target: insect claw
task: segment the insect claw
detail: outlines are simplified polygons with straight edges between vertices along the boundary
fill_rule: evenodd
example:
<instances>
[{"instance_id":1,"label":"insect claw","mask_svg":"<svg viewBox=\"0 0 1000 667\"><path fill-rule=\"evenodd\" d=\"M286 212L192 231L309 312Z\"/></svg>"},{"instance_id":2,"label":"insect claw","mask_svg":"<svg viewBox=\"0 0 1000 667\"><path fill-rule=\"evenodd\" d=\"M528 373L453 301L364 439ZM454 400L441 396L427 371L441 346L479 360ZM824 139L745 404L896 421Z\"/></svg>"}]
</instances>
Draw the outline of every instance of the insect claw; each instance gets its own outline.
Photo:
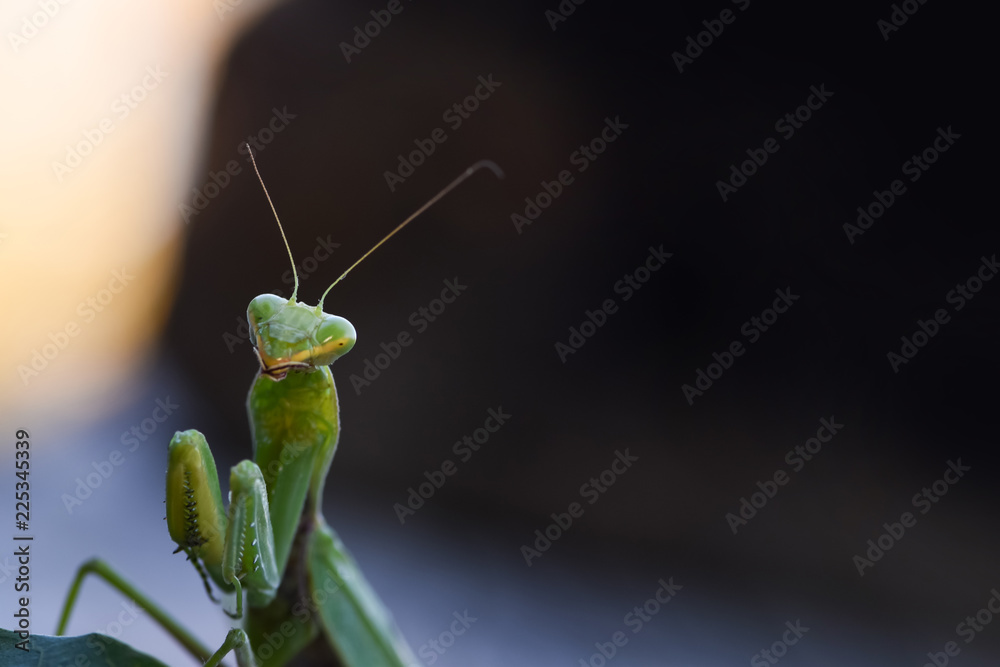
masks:
<instances>
[{"instance_id":1,"label":"insect claw","mask_svg":"<svg viewBox=\"0 0 1000 667\"><path fill-rule=\"evenodd\" d=\"M213 594L210 586L208 577L205 571L197 559L188 551L189 561L190 559L203 580L207 595L211 601L217 604L221 604L221 600L216 598Z\"/></svg>"}]
</instances>

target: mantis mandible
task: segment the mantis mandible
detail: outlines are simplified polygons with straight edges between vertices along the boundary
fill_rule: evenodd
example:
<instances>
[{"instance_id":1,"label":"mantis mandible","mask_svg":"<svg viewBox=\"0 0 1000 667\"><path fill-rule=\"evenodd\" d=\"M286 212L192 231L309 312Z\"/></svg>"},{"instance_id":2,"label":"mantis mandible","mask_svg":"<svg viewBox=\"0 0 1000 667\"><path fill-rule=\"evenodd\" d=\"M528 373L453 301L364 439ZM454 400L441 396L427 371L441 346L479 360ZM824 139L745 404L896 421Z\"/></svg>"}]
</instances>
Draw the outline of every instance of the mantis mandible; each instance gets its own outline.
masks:
<instances>
[{"instance_id":1,"label":"mantis mandible","mask_svg":"<svg viewBox=\"0 0 1000 667\"><path fill-rule=\"evenodd\" d=\"M204 436L196 430L178 431L170 441L166 496L166 518L170 535L198 571L212 600L210 580L223 592L235 594L235 618L243 618L243 628L233 628L214 654L171 616L103 561L93 558L79 569L67 597L56 634L62 636L85 575L94 573L131 598L199 660L213 667L232 650L240 667L279 667L300 656L346 667L408 667L419 664L389 614L321 512L324 483L337 446L340 430L338 399L330 365L354 346L357 334L349 320L323 312L323 302L332 288L377 248L475 172L486 167L500 179L504 176L497 165L484 159L470 167L371 248L328 287L315 308L296 301L298 278L289 243L251 152L250 158L278 225L293 268L295 284L290 300L268 293L250 301L246 314L260 367L247 398L255 460L244 460L231 469L228 511L223 506L215 460Z\"/></svg>"}]
</instances>

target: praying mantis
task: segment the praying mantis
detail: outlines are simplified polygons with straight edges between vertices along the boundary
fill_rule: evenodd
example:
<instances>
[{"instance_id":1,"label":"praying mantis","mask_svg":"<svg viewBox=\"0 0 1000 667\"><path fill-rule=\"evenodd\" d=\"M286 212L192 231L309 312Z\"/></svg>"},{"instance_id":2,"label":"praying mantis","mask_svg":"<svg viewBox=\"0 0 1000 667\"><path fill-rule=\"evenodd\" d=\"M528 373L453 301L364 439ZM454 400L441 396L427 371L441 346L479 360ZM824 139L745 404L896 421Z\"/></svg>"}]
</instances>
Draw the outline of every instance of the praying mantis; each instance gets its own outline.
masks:
<instances>
[{"instance_id":1,"label":"praying mantis","mask_svg":"<svg viewBox=\"0 0 1000 667\"><path fill-rule=\"evenodd\" d=\"M281 667L294 659L347 667L412 667L419 664L391 617L321 512L323 489L340 435L339 404L330 365L353 348L357 331L347 319L323 312L324 301L332 288L381 245L471 175L484 168L503 178L502 170L488 159L476 162L378 242L329 286L314 308L297 301L298 277L289 243L248 145L249 156L274 215L292 265L295 286L289 300L270 293L254 297L246 311L259 367L247 399L255 459L242 461L231 469L228 510L223 505L215 460L204 436L197 430L178 431L170 441L166 482L166 519L170 536L193 563L213 601L210 580L221 591L235 595L235 612L226 614L243 620L243 627L233 628L214 654L164 610L102 560L93 559L80 566L67 596L56 633L63 635L84 578L92 573L131 598L206 667L214 667L232 650L240 667Z\"/></svg>"}]
</instances>

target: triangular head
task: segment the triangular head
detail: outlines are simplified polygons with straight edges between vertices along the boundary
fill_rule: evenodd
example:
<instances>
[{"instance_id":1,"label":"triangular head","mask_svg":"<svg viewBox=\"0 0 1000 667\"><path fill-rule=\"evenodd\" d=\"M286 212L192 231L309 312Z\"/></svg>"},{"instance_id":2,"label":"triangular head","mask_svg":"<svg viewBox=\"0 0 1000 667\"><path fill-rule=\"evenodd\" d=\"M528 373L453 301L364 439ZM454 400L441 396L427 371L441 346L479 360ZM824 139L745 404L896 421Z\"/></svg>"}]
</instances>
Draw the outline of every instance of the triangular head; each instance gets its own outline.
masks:
<instances>
[{"instance_id":1,"label":"triangular head","mask_svg":"<svg viewBox=\"0 0 1000 667\"><path fill-rule=\"evenodd\" d=\"M247 308L247 316L255 344L255 351L260 361L262 373L274 380L282 380L290 370L311 371L321 366L327 366L352 349L357 338L354 326L345 318L324 313L319 306L312 307L271 294L263 294L253 299Z\"/></svg>"}]
</instances>

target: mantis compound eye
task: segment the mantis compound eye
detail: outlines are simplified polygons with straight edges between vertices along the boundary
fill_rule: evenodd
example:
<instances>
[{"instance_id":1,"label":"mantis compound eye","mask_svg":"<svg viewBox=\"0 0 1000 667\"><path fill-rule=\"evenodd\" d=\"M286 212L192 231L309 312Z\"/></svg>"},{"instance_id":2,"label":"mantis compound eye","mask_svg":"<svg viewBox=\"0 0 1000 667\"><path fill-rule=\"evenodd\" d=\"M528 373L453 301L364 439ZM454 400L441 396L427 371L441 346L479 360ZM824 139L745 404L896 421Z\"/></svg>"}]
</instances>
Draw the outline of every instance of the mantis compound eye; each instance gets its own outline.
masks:
<instances>
[{"instance_id":1,"label":"mantis compound eye","mask_svg":"<svg viewBox=\"0 0 1000 667\"><path fill-rule=\"evenodd\" d=\"M317 346L314 350L313 359L313 364L317 366L328 365L352 349L356 342L357 336L354 326L347 319L337 316L324 314L323 319L316 331L315 337Z\"/></svg>"},{"instance_id":2,"label":"mantis compound eye","mask_svg":"<svg viewBox=\"0 0 1000 667\"><path fill-rule=\"evenodd\" d=\"M269 320L277 313L285 307L288 302L288 300L274 294L263 294L254 298L250 303L247 309L247 318L252 331L250 336L254 337L259 325Z\"/></svg>"}]
</instances>

